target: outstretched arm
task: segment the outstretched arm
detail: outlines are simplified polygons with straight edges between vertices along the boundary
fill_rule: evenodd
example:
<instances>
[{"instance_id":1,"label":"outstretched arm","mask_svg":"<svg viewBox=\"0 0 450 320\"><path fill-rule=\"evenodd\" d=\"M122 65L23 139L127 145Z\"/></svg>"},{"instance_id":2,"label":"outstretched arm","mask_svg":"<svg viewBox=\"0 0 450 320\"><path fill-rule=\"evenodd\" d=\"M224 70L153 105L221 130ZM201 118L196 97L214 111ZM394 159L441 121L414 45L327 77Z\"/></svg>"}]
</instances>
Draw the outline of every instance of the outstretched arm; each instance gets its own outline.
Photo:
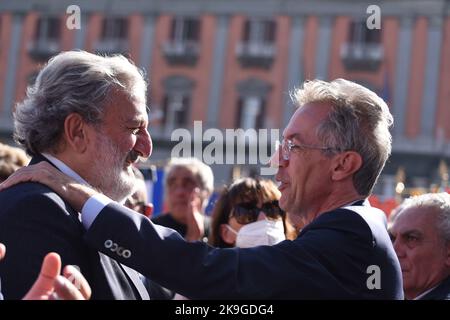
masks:
<instances>
[{"instance_id":1,"label":"outstretched arm","mask_svg":"<svg viewBox=\"0 0 450 320\"><path fill-rule=\"evenodd\" d=\"M80 212L86 201L93 195L98 194L95 190L77 182L57 169L49 163L45 161L40 162L40 163L21 168L14 173L6 180L0 184L0 191L1 191L21 182L38 182L47 186L52 189L68 202L76 210Z\"/></svg>"}]
</instances>

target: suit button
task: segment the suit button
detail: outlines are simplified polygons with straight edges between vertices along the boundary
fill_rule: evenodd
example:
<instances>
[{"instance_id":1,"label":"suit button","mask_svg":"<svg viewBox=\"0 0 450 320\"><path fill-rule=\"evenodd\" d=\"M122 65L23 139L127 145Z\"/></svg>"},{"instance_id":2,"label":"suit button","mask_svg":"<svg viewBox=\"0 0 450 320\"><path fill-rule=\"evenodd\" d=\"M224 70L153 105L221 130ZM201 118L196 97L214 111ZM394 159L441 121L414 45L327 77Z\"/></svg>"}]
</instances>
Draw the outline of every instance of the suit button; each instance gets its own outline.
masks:
<instances>
[{"instance_id":1,"label":"suit button","mask_svg":"<svg viewBox=\"0 0 450 320\"><path fill-rule=\"evenodd\" d=\"M123 250L122 255L124 258L129 258L131 255L131 251L127 249L125 250Z\"/></svg>"},{"instance_id":2,"label":"suit button","mask_svg":"<svg viewBox=\"0 0 450 320\"><path fill-rule=\"evenodd\" d=\"M109 249L110 248L112 247L113 243L111 240L106 240L104 244L105 248Z\"/></svg>"}]
</instances>

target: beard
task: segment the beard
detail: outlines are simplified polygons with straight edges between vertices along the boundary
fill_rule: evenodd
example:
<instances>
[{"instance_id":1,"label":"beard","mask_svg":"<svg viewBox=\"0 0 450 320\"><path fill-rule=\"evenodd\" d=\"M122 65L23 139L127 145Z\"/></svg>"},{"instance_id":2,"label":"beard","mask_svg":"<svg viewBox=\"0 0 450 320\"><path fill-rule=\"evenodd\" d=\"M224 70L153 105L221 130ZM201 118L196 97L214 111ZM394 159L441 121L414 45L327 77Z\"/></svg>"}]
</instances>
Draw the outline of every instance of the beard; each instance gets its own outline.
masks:
<instances>
[{"instance_id":1,"label":"beard","mask_svg":"<svg viewBox=\"0 0 450 320\"><path fill-rule=\"evenodd\" d=\"M102 132L99 132L96 141L96 147L97 155L96 159L92 165L92 179L89 181L91 185L113 200L118 202L122 202L129 196L134 193L136 183L135 176L131 167L130 163L133 163L139 159L139 155L133 149L125 155L123 151L120 151L119 146L112 141L107 135Z\"/></svg>"}]
</instances>

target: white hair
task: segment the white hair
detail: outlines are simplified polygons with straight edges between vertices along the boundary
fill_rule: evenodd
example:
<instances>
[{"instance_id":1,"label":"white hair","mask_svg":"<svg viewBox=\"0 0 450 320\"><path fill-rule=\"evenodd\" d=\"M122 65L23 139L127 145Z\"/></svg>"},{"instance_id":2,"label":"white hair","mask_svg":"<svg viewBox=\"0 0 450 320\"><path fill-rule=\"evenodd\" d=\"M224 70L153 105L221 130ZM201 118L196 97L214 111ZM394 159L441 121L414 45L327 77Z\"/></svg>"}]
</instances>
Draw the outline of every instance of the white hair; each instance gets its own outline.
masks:
<instances>
[{"instance_id":1,"label":"white hair","mask_svg":"<svg viewBox=\"0 0 450 320\"><path fill-rule=\"evenodd\" d=\"M164 183L166 192L167 190L167 186L168 178L174 170L178 168L182 168L186 169L191 172L194 177L198 181L201 191L206 191L207 195L203 199L202 207L204 211L207 205L209 197L212 193L214 189L214 178L212 170L209 166L205 164L196 158L190 157L186 158L182 158L172 157L165 168L165 175Z\"/></svg>"},{"instance_id":2,"label":"white hair","mask_svg":"<svg viewBox=\"0 0 450 320\"><path fill-rule=\"evenodd\" d=\"M121 55L105 57L82 51L69 51L61 53L50 59L47 65L38 74L35 84L28 87L26 99L17 105L14 113L15 129L14 136L17 142L25 147L28 153L32 155L48 151L56 151L64 129L65 118L72 113L77 113L81 115L84 121L96 125L101 124L105 105L112 89L117 89L126 93L130 99L145 99L147 85L140 70L131 62Z\"/></svg>"},{"instance_id":3,"label":"white hair","mask_svg":"<svg viewBox=\"0 0 450 320\"><path fill-rule=\"evenodd\" d=\"M172 157L169 162L165 168L165 185L167 185L167 178L170 176L171 172L180 167L189 170L196 178L198 180L200 189L208 192L209 196L213 192L214 186L214 178L212 170L209 166L205 164L196 158L191 157L189 158L182 158Z\"/></svg>"},{"instance_id":4,"label":"white hair","mask_svg":"<svg viewBox=\"0 0 450 320\"><path fill-rule=\"evenodd\" d=\"M450 195L444 192L442 193L431 193L425 194L418 196L412 197L405 200L398 209L394 218L394 222L400 216L407 210L413 208L433 209L436 214L436 227L441 237L445 242L450 244ZM424 213L427 211L423 210L424 211L418 211Z\"/></svg>"}]
</instances>

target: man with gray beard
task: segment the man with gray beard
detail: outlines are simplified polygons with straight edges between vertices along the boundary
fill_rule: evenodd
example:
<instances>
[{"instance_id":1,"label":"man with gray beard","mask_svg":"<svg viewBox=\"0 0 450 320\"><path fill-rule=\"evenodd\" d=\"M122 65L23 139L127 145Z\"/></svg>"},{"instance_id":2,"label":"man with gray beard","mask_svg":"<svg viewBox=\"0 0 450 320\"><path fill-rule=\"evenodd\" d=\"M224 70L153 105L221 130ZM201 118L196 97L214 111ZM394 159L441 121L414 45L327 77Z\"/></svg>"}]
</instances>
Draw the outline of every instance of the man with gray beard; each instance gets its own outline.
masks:
<instances>
[{"instance_id":1,"label":"man with gray beard","mask_svg":"<svg viewBox=\"0 0 450 320\"><path fill-rule=\"evenodd\" d=\"M146 83L138 69L123 56L103 57L81 51L63 52L52 58L39 74L35 84L28 89L26 99L17 106L14 116L16 141L26 148L27 152L33 156L31 164L46 161L79 182L97 189L112 199L122 202L134 192L135 179L132 166L140 157L149 157L153 144L147 130L148 118L146 107ZM57 252L61 257L63 265L69 264L78 266L92 288L92 299L149 299L148 294L137 272L87 246L83 237L85 232L80 221L79 213L75 210L51 189L35 182L27 182L0 193L0 239L8 248L8 254L0 266L0 275L2 279L2 289L5 299L18 299L24 296L38 275L43 257L50 251ZM125 256L129 253L125 250L121 254Z\"/></svg>"}]
</instances>

